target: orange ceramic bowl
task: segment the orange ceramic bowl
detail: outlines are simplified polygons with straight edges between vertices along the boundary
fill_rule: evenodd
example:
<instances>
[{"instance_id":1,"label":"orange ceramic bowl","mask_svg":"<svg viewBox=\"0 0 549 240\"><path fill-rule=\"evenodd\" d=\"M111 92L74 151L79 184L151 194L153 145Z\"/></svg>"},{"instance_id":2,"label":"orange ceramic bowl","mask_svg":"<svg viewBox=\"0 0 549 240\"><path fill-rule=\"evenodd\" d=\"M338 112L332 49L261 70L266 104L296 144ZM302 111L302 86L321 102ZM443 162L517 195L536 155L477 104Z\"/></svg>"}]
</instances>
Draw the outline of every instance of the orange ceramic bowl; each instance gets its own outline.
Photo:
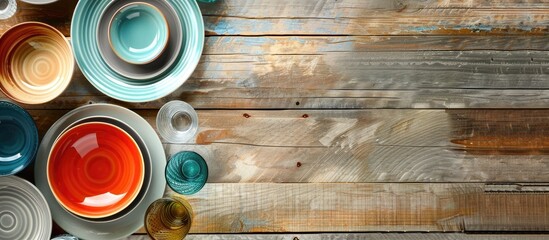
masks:
<instances>
[{"instance_id":1,"label":"orange ceramic bowl","mask_svg":"<svg viewBox=\"0 0 549 240\"><path fill-rule=\"evenodd\" d=\"M37 22L25 22L12 27L3 34L0 38L0 90L7 96L12 99L21 103L30 104L40 104L52 100L61 94L67 87L72 77L74 69L74 57L69 43L60 31L46 24Z\"/></svg>"},{"instance_id":2,"label":"orange ceramic bowl","mask_svg":"<svg viewBox=\"0 0 549 240\"><path fill-rule=\"evenodd\" d=\"M116 126L108 123L98 122L90 122L77 125L69 129L60 135L54 143L49 156L47 166L47 175L48 183L57 201L66 209L76 215L83 217L96 219L111 216L125 209L136 197L142 187L145 173L143 157L137 143L128 133Z\"/></svg>"}]
</instances>

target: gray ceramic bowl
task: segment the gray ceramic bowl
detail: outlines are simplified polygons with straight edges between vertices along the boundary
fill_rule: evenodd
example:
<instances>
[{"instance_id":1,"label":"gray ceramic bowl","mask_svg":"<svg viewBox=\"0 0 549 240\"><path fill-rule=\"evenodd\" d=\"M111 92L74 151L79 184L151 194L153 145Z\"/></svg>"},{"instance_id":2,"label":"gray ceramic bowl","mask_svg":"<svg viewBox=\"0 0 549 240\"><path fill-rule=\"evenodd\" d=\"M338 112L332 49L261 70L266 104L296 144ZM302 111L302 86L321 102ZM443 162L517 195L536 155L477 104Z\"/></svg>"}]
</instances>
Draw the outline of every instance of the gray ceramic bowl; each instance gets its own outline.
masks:
<instances>
[{"instance_id":1,"label":"gray ceramic bowl","mask_svg":"<svg viewBox=\"0 0 549 240\"><path fill-rule=\"evenodd\" d=\"M167 71L177 59L183 46L182 26L179 17L171 5L164 0L140 0L140 2L146 3L154 6L160 10L164 15L167 21L170 32L166 48L160 56L150 63L144 64L132 64L123 60L114 52L109 43L109 33L110 21L120 8L130 3L135 3L135 0L120 0L116 1L112 1L103 11L99 20L99 24L97 30L97 38L99 51L105 62L112 70L121 75L134 80L128 84L146 84L159 79L153 79Z\"/></svg>"},{"instance_id":2,"label":"gray ceramic bowl","mask_svg":"<svg viewBox=\"0 0 549 240\"><path fill-rule=\"evenodd\" d=\"M51 234L52 226L51 213L45 198L36 187L29 182L16 176L2 177L0 184L0 240L25 239L35 239L33 240L49 239Z\"/></svg>"}]
</instances>

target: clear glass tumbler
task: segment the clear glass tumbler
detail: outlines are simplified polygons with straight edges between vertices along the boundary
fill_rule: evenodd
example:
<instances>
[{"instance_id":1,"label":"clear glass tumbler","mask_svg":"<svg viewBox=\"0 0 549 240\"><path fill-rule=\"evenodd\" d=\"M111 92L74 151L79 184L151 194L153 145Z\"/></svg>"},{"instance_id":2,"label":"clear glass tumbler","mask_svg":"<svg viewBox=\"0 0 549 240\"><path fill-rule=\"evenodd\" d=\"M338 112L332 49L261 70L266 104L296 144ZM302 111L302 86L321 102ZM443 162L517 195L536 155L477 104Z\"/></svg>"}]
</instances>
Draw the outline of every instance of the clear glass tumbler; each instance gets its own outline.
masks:
<instances>
[{"instance_id":1,"label":"clear glass tumbler","mask_svg":"<svg viewBox=\"0 0 549 240\"><path fill-rule=\"evenodd\" d=\"M7 19L13 16L16 12L17 8L17 4L15 0L0 0L0 20L5 19Z\"/></svg>"},{"instance_id":2,"label":"clear glass tumbler","mask_svg":"<svg viewBox=\"0 0 549 240\"><path fill-rule=\"evenodd\" d=\"M164 139L171 143L186 143L193 139L198 131L198 115L192 106L187 103L182 101L175 100L167 103L159 110L156 120L157 130Z\"/></svg>"}]
</instances>

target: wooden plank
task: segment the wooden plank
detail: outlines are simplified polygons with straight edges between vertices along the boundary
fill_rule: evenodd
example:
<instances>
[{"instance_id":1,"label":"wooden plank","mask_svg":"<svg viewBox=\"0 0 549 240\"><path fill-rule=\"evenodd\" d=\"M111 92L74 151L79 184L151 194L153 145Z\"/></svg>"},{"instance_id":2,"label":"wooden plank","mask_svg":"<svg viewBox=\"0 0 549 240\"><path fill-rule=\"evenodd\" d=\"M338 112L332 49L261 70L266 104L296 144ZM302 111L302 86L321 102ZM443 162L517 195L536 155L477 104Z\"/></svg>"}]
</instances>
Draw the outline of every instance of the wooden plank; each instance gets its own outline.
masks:
<instances>
[{"instance_id":1,"label":"wooden plank","mask_svg":"<svg viewBox=\"0 0 549 240\"><path fill-rule=\"evenodd\" d=\"M15 15L8 19L4 20L0 20L0 35L12 26L16 24L28 21L37 21L49 24L60 30L65 36L69 36L71 20L76 5L78 1L76 0L66 0L44 5L37 5L26 3L22 1L17 1L17 10Z\"/></svg>"},{"instance_id":2,"label":"wooden plank","mask_svg":"<svg viewBox=\"0 0 549 240\"><path fill-rule=\"evenodd\" d=\"M228 0L211 4L205 3L199 3L202 13L208 16L238 16L252 18L271 17L284 18L299 17L316 18L355 17L364 17L366 13L371 12L377 14L388 12L412 12L423 9L453 9L457 10L462 9L544 9L549 8L549 1L545 0L524 1L518 0L483 0L449 1L427 0L420 1L408 0L372 0L368 1L354 0L337 1L317 0L304 0L297 2L290 0L267 1L257 0Z\"/></svg>"},{"instance_id":3,"label":"wooden plank","mask_svg":"<svg viewBox=\"0 0 549 240\"><path fill-rule=\"evenodd\" d=\"M306 35L384 35L429 34L547 34L547 8L549 4L544 1L525 2L521 1L418 1L385 0L367 1L318 1L314 0L295 2L289 0L268 2L253 0L235 0L209 5L205 4L201 5L203 11L205 15L206 28L208 35L283 35L291 34Z\"/></svg>"},{"instance_id":4,"label":"wooden plank","mask_svg":"<svg viewBox=\"0 0 549 240\"><path fill-rule=\"evenodd\" d=\"M458 51L481 50L497 50L504 51L530 50L549 51L549 44L545 36L469 36L455 35L457 36L347 36L343 37L323 36L263 36L259 37L249 36L213 36L207 37L203 54L208 55L296 55L327 54L334 52L380 52L411 51Z\"/></svg>"},{"instance_id":5,"label":"wooden plank","mask_svg":"<svg viewBox=\"0 0 549 240\"><path fill-rule=\"evenodd\" d=\"M243 233L266 232L350 232L373 231L394 231L398 232L415 231L421 232L433 231L546 231L549 225L548 203L549 195L545 192L524 193L486 192L484 184L419 184L415 183L399 184L346 183L336 184L325 183L319 184L247 184L208 184L198 193L188 197L195 214L193 225L191 229L191 233Z\"/></svg>"},{"instance_id":6,"label":"wooden plank","mask_svg":"<svg viewBox=\"0 0 549 240\"><path fill-rule=\"evenodd\" d=\"M191 149L213 157L209 162L212 166L212 182L476 182L545 182L549 179L540 176L548 174L544 171L548 165L549 141L546 136L549 110L398 110L342 111L200 111L200 131L196 139L197 143L210 145L188 146L166 146L169 152Z\"/></svg>"},{"instance_id":7,"label":"wooden plank","mask_svg":"<svg viewBox=\"0 0 549 240\"><path fill-rule=\"evenodd\" d=\"M548 42L541 39L534 40L533 44L545 50L541 51L522 50L518 51L413 51L399 52L408 45L400 46L397 42L387 43L395 47L386 52L370 51L369 47L361 47L376 39L357 39L349 44L337 42L339 38L324 40L291 37L275 40L276 44L269 38L263 38L245 48L250 41L238 37L235 47L225 47L231 44L233 38L219 38L208 41L209 47L192 77L180 88L166 98L146 103L135 104L123 103L109 98L97 91L77 70L69 88L58 98L47 104L24 108L67 109L91 102L110 102L133 108L157 109L164 103L172 99L183 99L199 109L240 108L259 109L304 108L523 108L545 108L549 102L549 51L545 51ZM420 48L425 44L420 42L415 45Z\"/></svg>"},{"instance_id":8,"label":"wooden plank","mask_svg":"<svg viewBox=\"0 0 549 240\"><path fill-rule=\"evenodd\" d=\"M188 146L166 145L167 154L172 155L180 151L195 151L206 157L210 173L208 181L216 183L247 182L403 182L547 182L547 166L549 161L546 155L480 155L470 154L441 147L373 147L359 146L350 150L339 150L331 148L275 147L236 145L227 146L222 144L214 144L206 146Z\"/></svg>"},{"instance_id":9,"label":"wooden plank","mask_svg":"<svg viewBox=\"0 0 549 240\"><path fill-rule=\"evenodd\" d=\"M209 166L209 183L298 182L499 182L549 182L549 139L546 135L549 130L549 110L383 110L247 111L243 110L231 111L209 110L198 111L200 130L193 144L164 144L168 157L180 151L190 150L204 155ZM66 111L32 110L41 135ZM136 111L154 126L157 109Z\"/></svg>"},{"instance_id":10,"label":"wooden plank","mask_svg":"<svg viewBox=\"0 0 549 240\"><path fill-rule=\"evenodd\" d=\"M261 36L270 35L456 35L484 35L488 34L499 35L545 35L549 33L547 10L529 10L526 15L523 10L483 10L475 10L465 9L461 10L445 9L425 9L410 13L383 13L383 16L376 16L360 18L348 18L344 17L332 19L311 18L259 18L253 19L241 17L228 17L208 16L204 17L206 34L211 36L218 35ZM529 19L536 19L537 21L531 23ZM526 27L519 23L527 23Z\"/></svg>"},{"instance_id":11,"label":"wooden plank","mask_svg":"<svg viewBox=\"0 0 549 240\"><path fill-rule=\"evenodd\" d=\"M517 0L507 1L412 1L390 0L363 1L357 0L347 1L305 0L298 3L290 1L229 0L208 5L203 3L201 7L204 12L207 35L419 35L430 35L466 34L479 35L490 34L513 35L538 34L546 35L549 31L548 3L544 1L530 1L526 2ZM0 33L4 32L8 27L16 23L32 20L45 21L59 28L67 35L70 25L70 17L77 1L71 0L67 4L59 3L54 5L36 6L20 3L20 9L16 16L0 23Z\"/></svg>"},{"instance_id":12,"label":"wooden plank","mask_svg":"<svg viewBox=\"0 0 549 240\"><path fill-rule=\"evenodd\" d=\"M547 239L549 236L544 234L476 234L454 233L320 233L316 234L191 234L187 235L185 239L192 240L223 240L227 239L238 240L371 240L456 240L538 240ZM133 235L125 239L128 240L145 240L150 239L147 235Z\"/></svg>"},{"instance_id":13,"label":"wooden plank","mask_svg":"<svg viewBox=\"0 0 549 240\"><path fill-rule=\"evenodd\" d=\"M415 90L363 91L363 96L357 97L329 97L307 96L284 96L278 97L268 94L274 91L283 91L280 89L273 89L269 91L258 91L240 90L234 91L217 90L233 96L223 97L219 96L206 97L198 94L209 94L202 92L196 92L177 94L175 93L167 97L154 101L142 103L129 103L116 100L101 94L93 95L68 96L63 95L46 104L38 105L21 105L27 109L72 109L90 103L111 103L134 109L157 109L170 100L182 100L188 102L197 109L326 109L384 109L388 108L399 109L407 109L411 108L422 109L428 108L437 109L458 109L477 108L481 109L502 108L518 108L544 109L549 103L549 90L479 90L475 89L467 90L442 89L434 90ZM6 100L5 96L0 96L0 100ZM246 99L245 95L251 96ZM343 91L341 95L347 93Z\"/></svg>"},{"instance_id":14,"label":"wooden plank","mask_svg":"<svg viewBox=\"0 0 549 240\"><path fill-rule=\"evenodd\" d=\"M452 34L472 34L476 35L487 34L547 34L547 3L540 3L537 8L528 4L522 5L518 2L508 4L503 8L493 8L499 2L487 3L478 9L473 1L459 1L448 4L449 1L374 1L301 1L297 4L290 1L278 1L270 3L255 1L240 0L232 2L206 6L205 13L206 30L208 35L387 35L406 35L429 34L443 35Z\"/></svg>"}]
</instances>

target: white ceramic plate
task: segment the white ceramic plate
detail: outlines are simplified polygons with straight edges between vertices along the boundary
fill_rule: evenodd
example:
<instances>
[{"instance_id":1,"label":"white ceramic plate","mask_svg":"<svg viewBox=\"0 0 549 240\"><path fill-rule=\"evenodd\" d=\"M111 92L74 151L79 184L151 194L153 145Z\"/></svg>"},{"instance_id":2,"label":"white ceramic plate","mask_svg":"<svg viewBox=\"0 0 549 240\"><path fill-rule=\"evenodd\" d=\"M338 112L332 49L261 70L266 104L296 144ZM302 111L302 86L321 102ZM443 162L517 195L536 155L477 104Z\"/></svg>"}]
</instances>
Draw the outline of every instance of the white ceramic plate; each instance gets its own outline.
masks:
<instances>
[{"instance_id":1,"label":"white ceramic plate","mask_svg":"<svg viewBox=\"0 0 549 240\"><path fill-rule=\"evenodd\" d=\"M143 226L145 213L149 205L155 200L162 197L166 186L164 175L166 160L164 149L159 138L153 128L149 125L147 121L135 113L125 108L119 106L108 104L94 104L80 107L66 114L53 124L45 135L39 148L35 164L35 181L38 188L43 194L51 209L53 220L62 228L69 233L80 238L87 239L107 240L125 237L135 232ZM81 119L95 116L103 116L117 119L127 124L134 129L143 139L149 151L153 163L151 167L152 176L150 187L141 203L136 206L134 210L122 217L109 222L94 222L80 218L66 211L55 199L47 182L46 166L48 161L47 157L54 141L63 130L75 122Z\"/></svg>"},{"instance_id":2,"label":"white ceramic plate","mask_svg":"<svg viewBox=\"0 0 549 240\"><path fill-rule=\"evenodd\" d=\"M51 215L47 202L38 189L33 185L24 179L14 176L9 176L0 178L0 239L5 240L18 239L41 240L50 238L52 226Z\"/></svg>"},{"instance_id":3,"label":"white ceramic plate","mask_svg":"<svg viewBox=\"0 0 549 240\"><path fill-rule=\"evenodd\" d=\"M40 5L48 4L59 1L57 0L20 0L23 2L27 2L25 3Z\"/></svg>"}]
</instances>

